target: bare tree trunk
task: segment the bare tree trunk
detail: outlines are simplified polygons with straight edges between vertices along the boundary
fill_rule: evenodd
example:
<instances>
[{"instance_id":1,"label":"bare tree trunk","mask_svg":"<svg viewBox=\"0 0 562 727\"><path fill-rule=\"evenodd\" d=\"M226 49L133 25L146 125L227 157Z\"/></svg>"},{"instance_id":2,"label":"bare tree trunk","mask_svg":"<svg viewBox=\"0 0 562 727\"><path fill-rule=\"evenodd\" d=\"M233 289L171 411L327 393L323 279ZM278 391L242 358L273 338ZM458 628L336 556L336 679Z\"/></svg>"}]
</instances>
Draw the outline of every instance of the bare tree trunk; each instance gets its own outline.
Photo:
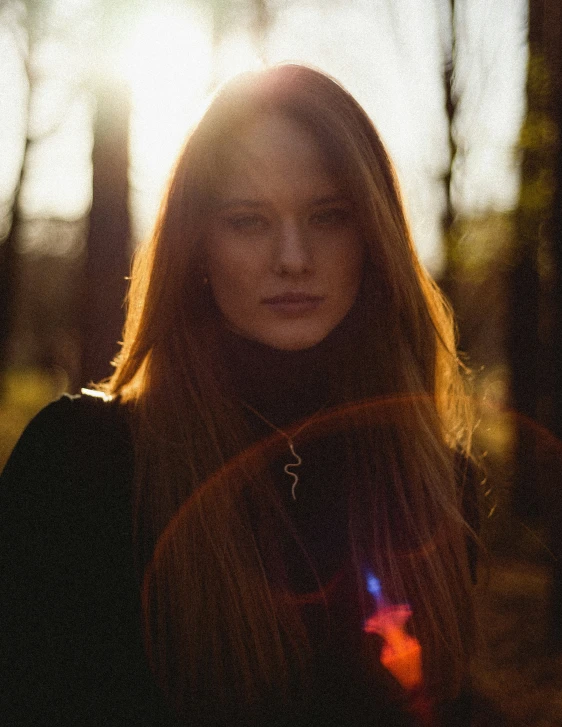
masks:
<instances>
[{"instance_id":1,"label":"bare tree trunk","mask_svg":"<svg viewBox=\"0 0 562 727\"><path fill-rule=\"evenodd\" d=\"M267 37L271 22L271 12L267 0L252 0L252 10L253 14L252 33L257 53L262 62L267 63L267 53L266 51Z\"/></svg>"},{"instance_id":2,"label":"bare tree trunk","mask_svg":"<svg viewBox=\"0 0 562 727\"><path fill-rule=\"evenodd\" d=\"M527 86L527 117L523 131L522 185L517 220L518 243L511 276L511 316L510 347L513 405L519 414L516 447L516 470L513 493L513 507L518 516L531 523L538 518L549 527L550 549L555 556L551 605L551 642L562 648L562 460L559 447L548 443L547 428L560 438L562 434L562 347L560 339L562 327L562 231L561 206L562 166L560 136L562 129L562 82L560 66L562 55L562 11L558 0L531 0L529 7L529 60Z\"/></svg>"},{"instance_id":3,"label":"bare tree trunk","mask_svg":"<svg viewBox=\"0 0 562 727\"><path fill-rule=\"evenodd\" d=\"M128 93L122 84L104 79L97 86L97 115L94 128L93 165L93 195L86 255L82 320L83 345L82 349L81 380L82 385L105 378L111 374L111 361L117 352L124 322L124 300L126 292L126 280L130 267L130 225L128 207L128 132L130 111Z\"/></svg>"},{"instance_id":4,"label":"bare tree trunk","mask_svg":"<svg viewBox=\"0 0 562 727\"><path fill-rule=\"evenodd\" d=\"M456 154L456 145L452 130L456 107L456 100L453 88L454 60L456 51L455 34L455 4L454 0L450 0L451 10L451 56L445 59L444 76L445 98L445 108L448 124L448 139L450 154L450 165L444 178L445 193L446 199L445 211L443 221L443 229L447 247L447 261L450 266L452 263L451 258L452 256L450 248L451 242L451 235L454 218L453 204L451 198L452 165Z\"/></svg>"},{"instance_id":5,"label":"bare tree trunk","mask_svg":"<svg viewBox=\"0 0 562 727\"><path fill-rule=\"evenodd\" d=\"M17 263L16 248L16 241L19 224L19 214L17 208L17 193L14 203L10 230L5 240L0 242L0 375L0 399L3 395L4 383L4 373L7 367L8 359L8 348L12 330L13 314L13 303L15 296Z\"/></svg>"},{"instance_id":6,"label":"bare tree trunk","mask_svg":"<svg viewBox=\"0 0 562 727\"><path fill-rule=\"evenodd\" d=\"M454 308L458 309L458 292L456 283L457 273L454 222L455 216L451 196L452 168L456 153L456 144L453 132L453 125L456 109L456 99L453 87L455 54L456 50L454 25L455 13L455 0L450 0L451 11L450 36L450 55L444 56L443 79L445 94L445 109L447 120L448 141L450 156L450 161L447 171L443 177L443 182L445 197L445 207L442 219L442 230L445 258L445 266L438 283L452 303Z\"/></svg>"},{"instance_id":7,"label":"bare tree trunk","mask_svg":"<svg viewBox=\"0 0 562 727\"><path fill-rule=\"evenodd\" d=\"M552 325L549 338L552 363L552 416L551 427L559 442L562 442L562 65L562 7L559 0L545 0L544 13L545 54L548 60L551 82L550 115L557 131L557 144L552 168L554 188L548 228L551 242L553 266L552 315ZM550 547L556 559L554 566L551 599L551 614L550 623L552 640L558 650L562 649L562 455L558 446L554 457L549 457L547 463L548 491L552 494L550 524Z\"/></svg>"},{"instance_id":8,"label":"bare tree trunk","mask_svg":"<svg viewBox=\"0 0 562 727\"><path fill-rule=\"evenodd\" d=\"M537 170L543 169L545 151L534 144L523 149L522 166L522 188L519 207L516 214L517 236L514 262L510 278L510 321L508 340L510 358L512 403L516 411L525 418L519 418L516 430L516 467L512 503L515 514L528 521L537 517L539 510L537 491L536 433L535 428L529 428L525 422L536 419L539 394L539 362L545 358L540 349L539 330L539 312L540 282L538 268L538 255L540 231L544 209L535 205L529 195L536 180ZM543 112L544 97L542 98L537 74L542 74L542 0L530 2L529 27L529 45L530 53L527 88L528 115L523 137L534 114Z\"/></svg>"},{"instance_id":9,"label":"bare tree trunk","mask_svg":"<svg viewBox=\"0 0 562 727\"><path fill-rule=\"evenodd\" d=\"M26 82L27 106L22 133L25 137L25 147L21 162L20 174L17 186L13 193L12 214L8 234L4 240L0 239L0 398L2 397L5 384L4 374L8 364L9 348L14 318L14 302L17 285L17 238L20 226L20 215L19 200L24 172L25 161L29 145L28 128L30 81L27 54L29 50L29 43L26 29L26 39L25 44L18 44L24 77L21 82ZM28 19L24 13L20 18L21 22L17 21L17 29L15 33L22 30L24 22Z\"/></svg>"}]
</instances>

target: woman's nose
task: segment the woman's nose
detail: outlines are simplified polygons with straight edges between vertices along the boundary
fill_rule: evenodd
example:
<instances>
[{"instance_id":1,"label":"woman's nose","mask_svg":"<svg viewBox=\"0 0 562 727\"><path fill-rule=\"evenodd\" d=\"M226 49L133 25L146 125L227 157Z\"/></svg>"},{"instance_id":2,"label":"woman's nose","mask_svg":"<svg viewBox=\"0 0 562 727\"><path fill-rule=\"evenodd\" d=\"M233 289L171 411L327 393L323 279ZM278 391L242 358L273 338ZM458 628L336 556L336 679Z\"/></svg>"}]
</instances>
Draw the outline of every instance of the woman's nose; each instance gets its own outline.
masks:
<instances>
[{"instance_id":1,"label":"woman's nose","mask_svg":"<svg viewBox=\"0 0 562 727\"><path fill-rule=\"evenodd\" d=\"M276 272L287 275L301 275L308 272L312 269L312 259L309 241L305 232L296 222L287 222L282 225L279 233L276 253L275 266Z\"/></svg>"}]
</instances>

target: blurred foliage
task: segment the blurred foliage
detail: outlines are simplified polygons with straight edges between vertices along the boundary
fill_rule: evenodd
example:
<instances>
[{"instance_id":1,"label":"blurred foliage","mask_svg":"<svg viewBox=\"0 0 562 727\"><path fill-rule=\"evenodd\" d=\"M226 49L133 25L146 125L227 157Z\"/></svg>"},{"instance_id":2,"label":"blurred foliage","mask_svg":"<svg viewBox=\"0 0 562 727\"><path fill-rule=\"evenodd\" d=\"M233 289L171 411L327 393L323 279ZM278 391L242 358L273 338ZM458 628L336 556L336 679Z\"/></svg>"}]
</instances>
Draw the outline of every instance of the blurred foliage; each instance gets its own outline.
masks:
<instances>
[{"instance_id":1,"label":"blurred foliage","mask_svg":"<svg viewBox=\"0 0 562 727\"><path fill-rule=\"evenodd\" d=\"M536 239L540 236L541 218L551 208L556 188L556 156L560 150L560 131L552 110L552 101L553 83L552 74L544 54L531 45L528 66L527 92L528 102L528 112L520 133L519 146L522 153L522 177L519 204L520 239Z\"/></svg>"},{"instance_id":2,"label":"blurred foliage","mask_svg":"<svg viewBox=\"0 0 562 727\"><path fill-rule=\"evenodd\" d=\"M540 214L549 209L554 197L556 181L554 171L552 168L539 167L533 177L524 179L521 184L520 201L520 210L531 214L535 213Z\"/></svg>"},{"instance_id":3,"label":"blurred foliage","mask_svg":"<svg viewBox=\"0 0 562 727\"><path fill-rule=\"evenodd\" d=\"M558 129L556 123L546 112L530 110L522 127L520 138L520 147L525 149L536 150L545 150L549 148L554 148L558 141Z\"/></svg>"},{"instance_id":4,"label":"blurred foliage","mask_svg":"<svg viewBox=\"0 0 562 727\"><path fill-rule=\"evenodd\" d=\"M527 90L528 96L532 96L535 102L543 101L544 105L548 103L552 93L552 80L548 62L544 54L534 46L531 51L528 61L527 72Z\"/></svg>"},{"instance_id":5,"label":"blurred foliage","mask_svg":"<svg viewBox=\"0 0 562 727\"><path fill-rule=\"evenodd\" d=\"M451 262L454 268L455 276L473 284L482 283L493 272L491 265L498 265L503 268L507 260L507 256L512 245L514 233L514 223L513 214L493 211L486 215L468 218L458 217L453 223L449 231Z\"/></svg>"}]
</instances>

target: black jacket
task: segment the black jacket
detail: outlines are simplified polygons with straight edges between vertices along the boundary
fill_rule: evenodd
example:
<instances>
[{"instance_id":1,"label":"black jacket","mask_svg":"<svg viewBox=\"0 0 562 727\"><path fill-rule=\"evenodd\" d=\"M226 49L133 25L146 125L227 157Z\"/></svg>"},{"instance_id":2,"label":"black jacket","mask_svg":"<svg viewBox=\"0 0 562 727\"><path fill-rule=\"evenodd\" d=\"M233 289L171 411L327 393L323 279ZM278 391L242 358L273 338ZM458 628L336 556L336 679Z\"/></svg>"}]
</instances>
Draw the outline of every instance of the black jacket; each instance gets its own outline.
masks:
<instances>
[{"instance_id":1,"label":"black jacket","mask_svg":"<svg viewBox=\"0 0 562 727\"><path fill-rule=\"evenodd\" d=\"M142 646L139 586L133 563L131 512L131 485L133 474L133 454L125 407L92 397L64 397L43 409L26 428L0 478L0 594L0 653L4 685L0 690L0 723L9 725L178 725L153 680ZM322 654L316 680L300 707L268 718L267 724L346 725L414 725L401 701L401 693L382 674L379 682L362 677L334 645ZM333 537L335 524L319 521L309 543L321 568L324 552L329 562L331 548L317 538L329 531ZM338 454L323 452L334 459L325 465L337 475Z\"/></svg>"}]
</instances>

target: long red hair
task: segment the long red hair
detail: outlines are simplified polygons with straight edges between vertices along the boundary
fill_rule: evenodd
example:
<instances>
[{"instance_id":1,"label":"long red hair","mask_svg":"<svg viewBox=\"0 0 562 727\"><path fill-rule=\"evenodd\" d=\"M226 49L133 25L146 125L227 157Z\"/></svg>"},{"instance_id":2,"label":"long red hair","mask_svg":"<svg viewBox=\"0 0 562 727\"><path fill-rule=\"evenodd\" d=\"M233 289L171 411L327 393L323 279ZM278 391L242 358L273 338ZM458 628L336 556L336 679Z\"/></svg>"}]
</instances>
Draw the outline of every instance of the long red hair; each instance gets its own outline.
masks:
<instances>
[{"instance_id":1,"label":"long red hair","mask_svg":"<svg viewBox=\"0 0 562 727\"><path fill-rule=\"evenodd\" d=\"M338 425L353 433L354 448L349 481L351 489L350 530L359 590L364 589L360 570L368 561L395 601L407 600L414 609L414 629L423 646L426 685L438 698L457 694L473 642L471 587L466 551L467 527L461 514L459 489L454 469L454 450L468 451L471 430L470 411L456 351L453 320L445 300L417 260L390 160L369 118L349 93L323 73L298 65L283 65L237 78L220 90L185 144L170 182L152 238L135 256L124 339L113 376L103 389L131 406L136 459L134 519L139 562L146 567L144 601L147 647L156 676L181 714L195 700L235 700L252 705L272 690L286 687L293 669L306 671L307 637L297 604L290 598L275 533L290 527L265 472L268 450L253 445L239 401L228 395L217 376L217 310L203 279L202 243L217 183L240 128L264 111L284 115L311 130L333 176L350 197L366 250L364 275L357 303L359 335L347 358L345 374L332 383L342 410Z\"/></svg>"}]
</instances>

